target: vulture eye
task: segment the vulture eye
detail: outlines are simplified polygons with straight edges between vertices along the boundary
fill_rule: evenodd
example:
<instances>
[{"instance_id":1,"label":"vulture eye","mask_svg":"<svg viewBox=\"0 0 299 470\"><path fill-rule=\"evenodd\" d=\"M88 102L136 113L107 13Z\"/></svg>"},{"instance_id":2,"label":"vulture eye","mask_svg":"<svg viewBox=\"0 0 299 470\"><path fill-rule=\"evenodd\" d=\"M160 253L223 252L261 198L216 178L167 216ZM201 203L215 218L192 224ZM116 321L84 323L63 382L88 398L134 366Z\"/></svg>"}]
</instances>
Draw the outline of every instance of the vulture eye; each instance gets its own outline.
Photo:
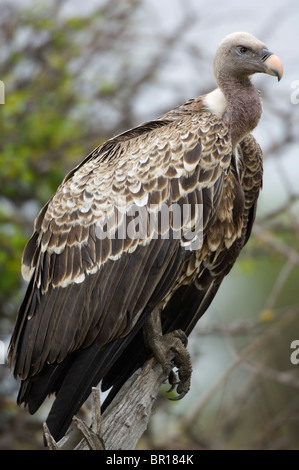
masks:
<instances>
[{"instance_id":1,"label":"vulture eye","mask_svg":"<svg viewBox=\"0 0 299 470\"><path fill-rule=\"evenodd\" d=\"M243 55L247 53L248 52L248 48L247 48L243 46L238 46L238 50L237 48L239 55Z\"/></svg>"}]
</instances>

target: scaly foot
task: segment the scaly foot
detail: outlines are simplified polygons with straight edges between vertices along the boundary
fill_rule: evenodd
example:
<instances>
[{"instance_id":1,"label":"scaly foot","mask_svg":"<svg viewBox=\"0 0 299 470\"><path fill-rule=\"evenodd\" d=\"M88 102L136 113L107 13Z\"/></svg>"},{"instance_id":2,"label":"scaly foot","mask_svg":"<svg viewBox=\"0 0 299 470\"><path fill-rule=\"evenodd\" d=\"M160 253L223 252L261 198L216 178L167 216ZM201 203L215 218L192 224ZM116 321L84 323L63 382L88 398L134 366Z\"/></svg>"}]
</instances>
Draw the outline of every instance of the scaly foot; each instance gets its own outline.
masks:
<instances>
[{"instance_id":1,"label":"scaly foot","mask_svg":"<svg viewBox=\"0 0 299 470\"><path fill-rule=\"evenodd\" d=\"M161 364L163 371L168 377L169 382L171 386L169 392L176 388L178 396L170 399L173 400L178 400L184 397L189 390L191 378L192 368L190 355L186 348L188 340L186 334L181 330L175 330L162 336L161 329L160 313L156 308L145 322L143 329L145 343L147 348L152 352L156 360ZM178 379L173 369L175 366L178 370Z\"/></svg>"}]
</instances>

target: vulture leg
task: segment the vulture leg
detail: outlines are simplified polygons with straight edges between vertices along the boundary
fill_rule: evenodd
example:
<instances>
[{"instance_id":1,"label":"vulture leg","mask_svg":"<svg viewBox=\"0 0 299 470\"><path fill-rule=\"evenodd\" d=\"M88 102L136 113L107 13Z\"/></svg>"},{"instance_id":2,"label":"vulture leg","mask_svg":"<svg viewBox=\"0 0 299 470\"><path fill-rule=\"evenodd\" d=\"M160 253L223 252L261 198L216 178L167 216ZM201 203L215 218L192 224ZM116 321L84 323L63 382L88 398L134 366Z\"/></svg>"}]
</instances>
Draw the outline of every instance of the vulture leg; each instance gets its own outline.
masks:
<instances>
[{"instance_id":1,"label":"vulture leg","mask_svg":"<svg viewBox=\"0 0 299 470\"><path fill-rule=\"evenodd\" d=\"M164 372L168 377L168 380L171 386L169 392L173 390L177 384L177 393L180 395L170 400L178 400L184 397L189 390L191 378L192 368L190 355L186 348L188 342L187 337L183 331L179 329L163 335L162 331L160 311L156 308L147 318L143 326L144 341L147 349L152 352L153 356L161 365ZM172 368L174 367L178 368L178 380Z\"/></svg>"}]
</instances>

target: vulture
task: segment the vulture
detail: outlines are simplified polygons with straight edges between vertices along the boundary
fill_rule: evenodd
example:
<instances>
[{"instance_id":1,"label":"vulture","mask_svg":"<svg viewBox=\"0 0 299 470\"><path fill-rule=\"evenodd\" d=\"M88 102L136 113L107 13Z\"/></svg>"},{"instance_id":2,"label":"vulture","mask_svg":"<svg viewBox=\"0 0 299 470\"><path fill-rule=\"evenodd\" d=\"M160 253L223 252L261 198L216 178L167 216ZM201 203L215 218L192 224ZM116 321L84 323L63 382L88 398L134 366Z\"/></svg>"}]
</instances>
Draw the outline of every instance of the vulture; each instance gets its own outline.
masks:
<instances>
[{"instance_id":1,"label":"vulture","mask_svg":"<svg viewBox=\"0 0 299 470\"><path fill-rule=\"evenodd\" d=\"M190 388L191 360L186 348L188 336L215 296L224 277L228 274L250 235L255 216L257 201L262 185L263 162L261 148L251 133L259 122L262 112L260 94L249 78L256 73L265 73L281 79L283 71L282 62L264 44L249 33L239 32L228 35L221 42L214 57L214 72L217 88L210 92L190 100L152 121L144 123L103 143L68 173L55 194L41 210L35 221L34 231L24 250L22 261L22 275L29 282L25 296L19 310L8 353L10 368L21 383L17 399L18 404L24 403L33 415L49 394L57 395L47 418L48 428L57 442L65 435L74 416L91 393L92 387L100 383L103 391L110 390L103 407L107 406L128 378L151 356L160 362L178 399L184 396ZM174 354L169 361L169 351Z\"/></svg>"}]
</instances>

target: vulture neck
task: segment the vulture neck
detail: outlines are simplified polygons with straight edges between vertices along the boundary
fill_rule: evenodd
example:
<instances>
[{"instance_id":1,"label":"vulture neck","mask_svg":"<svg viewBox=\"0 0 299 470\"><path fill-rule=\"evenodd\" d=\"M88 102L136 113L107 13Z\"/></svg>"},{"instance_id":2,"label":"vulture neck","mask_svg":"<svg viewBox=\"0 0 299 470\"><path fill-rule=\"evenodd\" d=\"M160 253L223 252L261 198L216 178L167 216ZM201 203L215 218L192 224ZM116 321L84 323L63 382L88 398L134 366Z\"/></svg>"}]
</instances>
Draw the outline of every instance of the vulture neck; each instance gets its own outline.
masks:
<instances>
[{"instance_id":1,"label":"vulture neck","mask_svg":"<svg viewBox=\"0 0 299 470\"><path fill-rule=\"evenodd\" d=\"M224 95L226 100L226 109L223 115L223 120L229 128L234 149L239 142L257 126L262 113L262 106L258 90L253 85L248 77L242 78L231 78L219 79L218 84Z\"/></svg>"}]
</instances>

